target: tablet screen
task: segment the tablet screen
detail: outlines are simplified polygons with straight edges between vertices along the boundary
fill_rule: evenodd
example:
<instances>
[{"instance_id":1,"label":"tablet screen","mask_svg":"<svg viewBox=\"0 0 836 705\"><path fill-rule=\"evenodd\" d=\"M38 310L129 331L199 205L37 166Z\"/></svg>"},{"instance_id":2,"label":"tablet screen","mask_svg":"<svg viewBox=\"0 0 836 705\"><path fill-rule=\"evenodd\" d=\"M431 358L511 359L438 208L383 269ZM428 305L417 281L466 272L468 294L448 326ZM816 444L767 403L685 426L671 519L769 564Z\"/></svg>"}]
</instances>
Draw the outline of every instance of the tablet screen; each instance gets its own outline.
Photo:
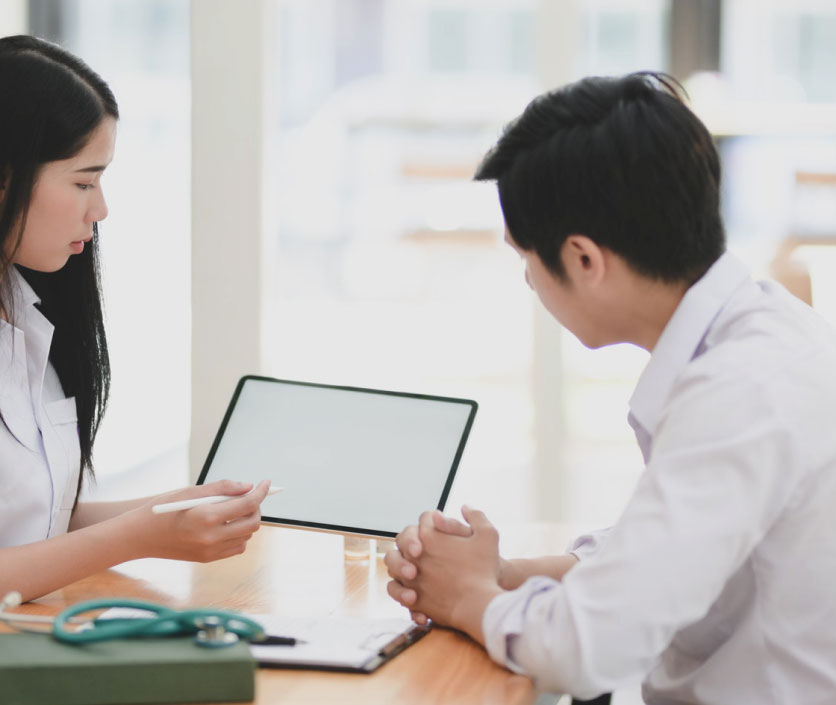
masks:
<instances>
[{"instance_id":1,"label":"tablet screen","mask_svg":"<svg viewBox=\"0 0 836 705\"><path fill-rule=\"evenodd\" d=\"M240 381L197 483L226 479L253 482L268 479L285 490L265 499L262 505L262 519L267 522L379 536L392 536L416 521L423 510L444 508L478 405L471 400L306 383L246 375Z\"/></svg>"}]
</instances>

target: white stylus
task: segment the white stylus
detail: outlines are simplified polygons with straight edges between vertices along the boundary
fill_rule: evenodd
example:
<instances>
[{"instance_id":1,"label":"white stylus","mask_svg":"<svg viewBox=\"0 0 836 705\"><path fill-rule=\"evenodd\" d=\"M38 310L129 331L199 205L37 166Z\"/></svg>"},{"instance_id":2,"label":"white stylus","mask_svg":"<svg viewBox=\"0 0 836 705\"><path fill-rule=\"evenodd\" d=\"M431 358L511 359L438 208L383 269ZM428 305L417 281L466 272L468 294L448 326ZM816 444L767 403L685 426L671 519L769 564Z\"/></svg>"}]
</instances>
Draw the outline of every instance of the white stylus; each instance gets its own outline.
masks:
<instances>
[{"instance_id":1,"label":"white stylus","mask_svg":"<svg viewBox=\"0 0 836 705\"><path fill-rule=\"evenodd\" d=\"M202 505L222 502L247 496L251 492L256 488L248 492L241 495L217 495L200 497L156 505L152 506L152 512L157 514L166 513L184 510ZM271 485L267 492L268 496L275 494L284 490L285 488Z\"/></svg>"}]
</instances>

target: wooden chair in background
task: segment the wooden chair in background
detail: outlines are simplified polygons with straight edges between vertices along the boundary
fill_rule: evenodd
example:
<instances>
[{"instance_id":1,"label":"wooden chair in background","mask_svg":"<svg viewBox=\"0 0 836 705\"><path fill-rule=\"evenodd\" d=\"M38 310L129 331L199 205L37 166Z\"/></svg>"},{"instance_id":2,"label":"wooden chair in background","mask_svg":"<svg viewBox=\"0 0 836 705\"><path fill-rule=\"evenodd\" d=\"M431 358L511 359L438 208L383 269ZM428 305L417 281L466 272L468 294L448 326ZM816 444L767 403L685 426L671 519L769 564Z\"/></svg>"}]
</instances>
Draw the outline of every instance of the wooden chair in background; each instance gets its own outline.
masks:
<instances>
[{"instance_id":1,"label":"wooden chair in background","mask_svg":"<svg viewBox=\"0 0 836 705\"><path fill-rule=\"evenodd\" d=\"M797 171L795 177L793 199L794 214L792 230L779 244L770 266L770 275L790 292L809 305L813 306L813 286L809 267L798 254L799 248L806 246L836 246L836 173Z\"/></svg>"}]
</instances>

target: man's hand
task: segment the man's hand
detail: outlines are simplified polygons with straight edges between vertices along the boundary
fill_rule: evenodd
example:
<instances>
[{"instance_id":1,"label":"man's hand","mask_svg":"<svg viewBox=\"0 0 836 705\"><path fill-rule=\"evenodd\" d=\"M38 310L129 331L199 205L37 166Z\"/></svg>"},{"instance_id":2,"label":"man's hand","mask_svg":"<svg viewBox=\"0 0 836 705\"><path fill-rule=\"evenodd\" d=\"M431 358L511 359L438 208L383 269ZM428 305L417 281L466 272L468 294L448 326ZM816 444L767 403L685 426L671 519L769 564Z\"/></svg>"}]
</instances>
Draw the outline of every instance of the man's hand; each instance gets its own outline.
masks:
<instances>
[{"instance_id":1,"label":"man's hand","mask_svg":"<svg viewBox=\"0 0 836 705\"><path fill-rule=\"evenodd\" d=\"M413 525L406 528L398 537L405 550L394 549L386 553L384 560L391 578L402 583L413 580L417 575L418 570L415 562L420 556L423 549L418 530L418 525ZM519 561L505 559L499 557L499 586L504 590L512 590L520 586L528 577ZM453 518L444 515L438 511L430 512L434 528L438 531L457 536L471 536L473 531L470 525L464 524ZM396 599L407 607L411 607L417 597L415 591L404 588ZM428 620L427 615L411 609L411 616L418 624L426 624Z\"/></svg>"},{"instance_id":2,"label":"man's hand","mask_svg":"<svg viewBox=\"0 0 836 705\"><path fill-rule=\"evenodd\" d=\"M413 525L406 528L396 539L396 545L404 546L404 550L397 548L387 552L384 558L390 577L397 581L403 582L412 580L417 576L418 570L415 562L424 550L420 539L417 525ZM465 537L473 535L471 527L443 514L438 511L425 513L431 516L433 525L436 530L453 535ZM405 606L410 607L417 597L414 590L406 589L400 594L403 599L396 597L399 602ZM426 624L428 620L426 614L410 609L412 619L419 624Z\"/></svg>"},{"instance_id":3,"label":"man's hand","mask_svg":"<svg viewBox=\"0 0 836 705\"><path fill-rule=\"evenodd\" d=\"M481 512L463 506L462 512L467 525L445 518L438 512L426 512L420 516L418 525L409 527L399 534L396 540L397 549L387 553L385 560L390 575L393 579L388 586L389 595L410 609L417 620L428 617L441 624L461 629L478 641L483 642L481 623L484 610L492 598L503 591L500 585L501 560L498 553L498 535L495 529Z\"/></svg>"}]
</instances>

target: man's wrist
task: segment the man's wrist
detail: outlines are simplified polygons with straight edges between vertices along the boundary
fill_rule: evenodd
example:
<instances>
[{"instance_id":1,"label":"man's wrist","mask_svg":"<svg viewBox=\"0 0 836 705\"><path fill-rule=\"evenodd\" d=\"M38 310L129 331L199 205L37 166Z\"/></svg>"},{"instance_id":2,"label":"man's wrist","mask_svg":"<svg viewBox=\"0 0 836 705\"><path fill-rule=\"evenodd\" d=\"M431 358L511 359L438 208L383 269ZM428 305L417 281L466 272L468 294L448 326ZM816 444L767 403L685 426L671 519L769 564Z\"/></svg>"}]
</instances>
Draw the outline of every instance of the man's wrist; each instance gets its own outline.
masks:
<instances>
[{"instance_id":1,"label":"man's wrist","mask_svg":"<svg viewBox=\"0 0 836 705\"><path fill-rule=\"evenodd\" d=\"M501 589L506 590L511 590L515 589L521 585L524 579L520 574L519 565L519 561L515 559L506 559L500 558L500 566L498 578L498 584Z\"/></svg>"},{"instance_id":2,"label":"man's wrist","mask_svg":"<svg viewBox=\"0 0 836 705\"><path fill-rule=\"evenodd\" d=\"M566 573L578 563L579 559L575 554L565 554L558 556L549 556L536 559L501 559L498 580L499 586L504 590L514 590L518 588L529 578L538 575L550 577L556 580L562 580Z\"/></svg>"},{"instance_id":3,"label":"man's wrist","mask_svg":"<svg viewBox=\"0 0 836 705\"><path fill-rule=\"evenodd\" d=\"M494 583L476 587L467 591L467 595L459 601L453 611L452 618L453 626L467 633L476 641L484 646L485 640L482 625L484 614L491 601L497 596L505 592L500 586Z\"/></svg>"}]
</instances>

